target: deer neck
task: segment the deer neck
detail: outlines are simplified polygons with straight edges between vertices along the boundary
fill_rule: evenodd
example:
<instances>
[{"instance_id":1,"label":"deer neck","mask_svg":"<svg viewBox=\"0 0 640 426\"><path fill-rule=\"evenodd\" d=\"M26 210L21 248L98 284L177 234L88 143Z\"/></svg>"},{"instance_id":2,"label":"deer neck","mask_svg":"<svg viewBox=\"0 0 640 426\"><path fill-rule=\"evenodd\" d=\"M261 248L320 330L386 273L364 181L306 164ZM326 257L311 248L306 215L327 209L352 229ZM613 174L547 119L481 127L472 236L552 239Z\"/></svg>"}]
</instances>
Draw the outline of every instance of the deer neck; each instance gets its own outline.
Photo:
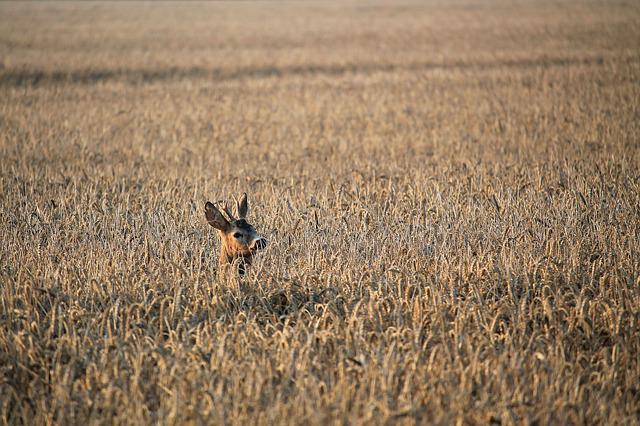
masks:
<instances>
[{"instance_id":1,"label":"deer neck","mask_svg":"<svg viewBox=\"0 0 640 426\"><path fill-rule=\"evenodd\" d=\"M237 259L241 259L247 264L251 264L252 259L252 255L246 255L234 253L228 249L226 245L223 245L220 253L219 262L221 265L225 264L229 264L233 263Z\"/></svg>"},{"instance_id":2,"label":"deer neck","mask_svg":"<svg viewBox=\"0 0 640 426\"><path fill-rule=\"evenodd\" d=\"M252 256L246 256L235 253L230 252L224 245L221 250L219 261L220 269L224 275L225 271L229 271L229 268L233 268L237 274L241 276L245 274L247 266L251 264L252 260Z\"/></svg>"}]
</instances>

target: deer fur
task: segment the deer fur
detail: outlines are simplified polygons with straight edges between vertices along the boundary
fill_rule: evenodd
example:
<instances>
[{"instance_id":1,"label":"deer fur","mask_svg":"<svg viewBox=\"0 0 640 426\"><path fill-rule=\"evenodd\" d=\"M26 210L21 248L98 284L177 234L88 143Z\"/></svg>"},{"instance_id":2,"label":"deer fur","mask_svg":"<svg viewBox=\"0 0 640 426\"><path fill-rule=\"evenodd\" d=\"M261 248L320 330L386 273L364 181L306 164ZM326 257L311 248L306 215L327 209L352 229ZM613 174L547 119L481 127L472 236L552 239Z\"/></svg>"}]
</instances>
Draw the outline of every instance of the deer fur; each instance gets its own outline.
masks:
<instances>
[{"instance_id":1,"label":"deer fur","mask_svg":"<svg viewBox=\"0 0 640 426\"><path fill-rule=\"evenodd\" d=\"M253 256L259 251L263 249L267 246L267 240L257 232L253 226L246 221L246 217L248 213L248 203L246 192L236 204L237 219L232 215L229 209L225 206L223 209L227 217L212 203L207 201L205 205L205 216L209 224L217 230L221 240L221 247L219 261L219 269L223 274L231 266L237 265L237 272L241 275L245 274L246 266L251 265Z\"/></svg>"}]
</instances>

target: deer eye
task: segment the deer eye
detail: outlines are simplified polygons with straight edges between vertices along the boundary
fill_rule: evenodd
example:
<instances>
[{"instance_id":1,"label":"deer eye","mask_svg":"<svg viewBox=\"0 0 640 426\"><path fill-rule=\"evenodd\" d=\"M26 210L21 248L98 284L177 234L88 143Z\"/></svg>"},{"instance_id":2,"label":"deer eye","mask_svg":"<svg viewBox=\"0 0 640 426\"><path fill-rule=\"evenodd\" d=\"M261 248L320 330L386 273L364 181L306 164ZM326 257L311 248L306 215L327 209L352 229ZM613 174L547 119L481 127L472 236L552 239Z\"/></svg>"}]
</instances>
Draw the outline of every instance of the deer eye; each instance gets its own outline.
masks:
<instances>
[{"instance_id":1,"label":"deer eye","mask_svg":"<svg viewBox=\"0 0 640 426\"><path fill-rule=\"evenodd\" d=\"M233 234L234 238L239 239L243 236L242 235L240 232L237 232Z\"/></svg>"}]
</instances>

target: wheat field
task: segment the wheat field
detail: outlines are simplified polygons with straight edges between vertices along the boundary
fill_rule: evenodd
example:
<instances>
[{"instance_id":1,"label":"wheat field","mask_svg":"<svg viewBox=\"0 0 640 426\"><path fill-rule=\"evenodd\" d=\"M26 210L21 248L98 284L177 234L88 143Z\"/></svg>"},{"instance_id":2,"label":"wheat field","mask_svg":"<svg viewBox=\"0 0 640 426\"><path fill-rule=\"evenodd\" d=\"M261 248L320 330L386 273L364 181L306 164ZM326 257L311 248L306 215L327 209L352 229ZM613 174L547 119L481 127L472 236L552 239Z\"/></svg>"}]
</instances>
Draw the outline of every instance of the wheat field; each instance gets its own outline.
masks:
<instances>
[{"instance_id":1,"label":"wheat field","mask_svg":"<svg viewBox=\"0 0 640 426\"><path fill-rule=\"evenodd\" d=\"M639 424L640 411L640 4L634 1L432 0L423 2L199 3L0 3L0 424ZM270 242L243 279L216 276L219 239L204 217L204 201L232 200L243 192L249 193L249 220Z\"/></svg>"}]
</instances>

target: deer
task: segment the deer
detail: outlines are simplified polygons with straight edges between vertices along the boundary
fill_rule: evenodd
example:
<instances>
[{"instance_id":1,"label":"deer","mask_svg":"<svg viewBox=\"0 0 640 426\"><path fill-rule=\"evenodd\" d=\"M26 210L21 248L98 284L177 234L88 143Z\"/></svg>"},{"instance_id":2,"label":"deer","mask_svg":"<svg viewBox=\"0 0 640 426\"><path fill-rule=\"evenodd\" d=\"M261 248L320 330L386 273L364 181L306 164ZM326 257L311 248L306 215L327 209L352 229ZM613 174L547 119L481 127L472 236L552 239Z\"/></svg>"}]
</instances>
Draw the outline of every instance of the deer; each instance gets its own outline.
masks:
<instances>
[{"instance_id":1,"label":"deer","mask_svg":"<svg viewBox=\"0 0 640 426\"><path fill-rule=\"evenodd\" d=\"M223 209L227 216L226 218L219 209L212 203L207 201L205 205L205 216L208 223L217 230L221 240L221 247L219 259L219 275L223 275L230 266L237 265L237 271L240 276L245 274L247 266L251 265L253 256L259 251L265 249L267 245L267 240L261 235L256 230L253 226L245 220L249 210L247 196L245 192L239 201L236 202L237 220L231 213L229 209L225 206Z\"/></svg>"}]
</instances>

